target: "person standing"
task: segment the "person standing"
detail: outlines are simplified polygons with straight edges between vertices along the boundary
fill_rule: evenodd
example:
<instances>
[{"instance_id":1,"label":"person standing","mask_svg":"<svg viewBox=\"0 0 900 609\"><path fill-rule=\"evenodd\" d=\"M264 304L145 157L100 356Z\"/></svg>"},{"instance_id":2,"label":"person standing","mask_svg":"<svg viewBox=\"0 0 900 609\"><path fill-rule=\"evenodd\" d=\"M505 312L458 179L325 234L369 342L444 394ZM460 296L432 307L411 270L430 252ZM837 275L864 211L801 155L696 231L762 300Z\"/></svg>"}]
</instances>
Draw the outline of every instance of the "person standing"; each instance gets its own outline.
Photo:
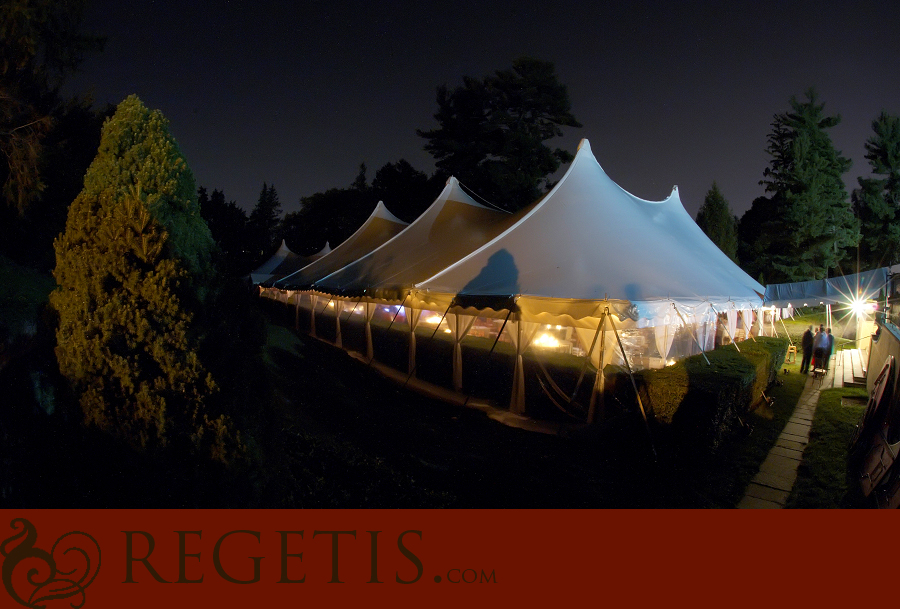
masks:
<instances>
[{"instance_id":1,"label":"person standing","mask_svg":"<svg viewBox=\"0 0 900 609\"><path fill-rule=\"evenodd\" d=\"M813 352L813 339L812 326L811 324L801 337L801 346L803 354L800 370L801 375L808 373Z\"/></svg>"},{"instance_id":2,"label":"person standing","mask_svg":"<svg viewBox=\"0 0 900 609\"><path fill-rule=\"evenodd\" d=\"M813 368L824 368L825 364L825 354L828 344L828 337L824 330L824 326L822 324L813 339Z\"/></svg>"},{"instance_id":3,"label":"person standing","mask_svg":"<svg viewBox=\"0 0 900 609\"><path fill-rule=\"evenodd\" d=\"M831 328L827 328L826 332L827 334L827 345L825 351L825 370L828 371L830 363L832 352L833 354L834 339Z\"/></svg>"}]
</instances>

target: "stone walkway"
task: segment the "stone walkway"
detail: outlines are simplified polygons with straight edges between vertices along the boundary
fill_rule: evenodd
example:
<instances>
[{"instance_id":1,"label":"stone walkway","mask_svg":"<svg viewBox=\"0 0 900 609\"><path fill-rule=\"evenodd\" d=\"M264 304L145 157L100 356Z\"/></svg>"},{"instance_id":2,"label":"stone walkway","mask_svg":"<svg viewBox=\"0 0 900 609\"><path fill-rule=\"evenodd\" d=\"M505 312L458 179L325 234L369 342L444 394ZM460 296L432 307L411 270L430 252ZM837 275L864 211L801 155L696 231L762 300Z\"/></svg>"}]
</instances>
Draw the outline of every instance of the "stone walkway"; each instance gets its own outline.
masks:
<instances>
[{"instance_id":1,"label":"stone walkway","mask_svg":"<svg viewBox=\"0 0 900 609\"><path fill-rule=\"evenodd\" d=\"M819 380L809 377L792 415L767 457L760 466L760 470L745 490L745 495L736 507L742 509L779 509L784 507L796 479L803 452L809 440L810 429L821 390L832 387L836 366L832 367L823 379Z\"/></svg>"}]
</instances>

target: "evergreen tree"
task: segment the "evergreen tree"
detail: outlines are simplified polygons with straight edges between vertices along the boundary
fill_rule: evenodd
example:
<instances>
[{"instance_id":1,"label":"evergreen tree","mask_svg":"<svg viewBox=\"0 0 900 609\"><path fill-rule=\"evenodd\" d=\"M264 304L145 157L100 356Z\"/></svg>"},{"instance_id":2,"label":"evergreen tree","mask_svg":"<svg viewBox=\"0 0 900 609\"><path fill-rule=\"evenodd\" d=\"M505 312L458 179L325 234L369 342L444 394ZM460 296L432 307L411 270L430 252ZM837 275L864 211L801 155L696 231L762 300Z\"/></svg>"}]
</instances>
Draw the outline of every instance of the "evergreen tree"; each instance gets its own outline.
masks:
<instances>
[{"instance_id":1,"label":"evergreen tree","mask_svg":"<svg viewBox=\"0 0 900 609\"><path fill-rule=\"evenodd\" d=\"M274 185L268 185L264 183L257 203L251 212L248 221L248 227L252 248L251 255L254 265L263 261L269 257L277 247L279 233L278 228L282 211L278 195Z\"/></svg>"},{"instance_id":2,"label":"evergreen tree","mask_svg":"<svg viewBox=\"0 0 900 609\"><path fill-rule=\"evenodd\" d=\"M366 191L368 188L366 173L367 173L367 168L365 163L361 163L357 176L351 186L351 188L361 191Z\"/></svg>"},{"instance_id":3,"label":"evergreen tree","mask_svg":"<svg viewBox=\"0 0 900 609\"><path fill-rule=\"evenodd\" d=\"M405 159L401 159L396 163L387 163L377 171L372 183L372 188L375 194L374 198L383 201L390 211L399 218L407 222L412 222L431 204L443 188L446 179L439 176L431 179L424 173L415 169Z\"/></svg>"},{"instance_id":4,"label":"evergreen tree","mask_svg":"<svg viewBox=\"0 0 900 609\"><path fill-rule=\"evenodd\" d=\"M122 102L103 128L100 148L85 177L83 189L70 207L65 231L55 240L57 263L54 275L59 286L51 295L51 304L59 316L56 353L60 368L78 394L86 422L142 448L159 448L172 444L196 447L213 439L221 445L228 434L226 418L209 421L204 408L205 397L217 386L198 358L199 329L193 319L207 297L213 241L198 208L193 177L160 111L150 111L133 95Z\"/></svg>"},{"instance_id":5,"label":"evergreen tree","mask_svg":"<svg viewBox=\"0 0 900 609\"><path fill-rule=\"evenodd\" d=\"M436 129L416 132L428 141L424 148L435 157L438 170L446 177L452 175L488 199L511 210L520 208L534 201L550 186L549 178L562 163L572 161L571 153L558 148L552 149L544 143L562 134L561 126L581 127L572 114L567 88L558 81L553 63L525 57L514 60L512 69L498 71L482 79L463 77L463 85L451 91L444 85L437 90L438 111L434 116L440 126Z\"/></svg>"},{"instance_id":6,"label":"evergreen tree","mask_svg":"<svg viewBox=\"0 0 900 609\"><path fill-rule=\"evenodd\" d=\"M4 0L0 5L0 115L0 149L4 162L0 164L0 181L4 203L23 213L31 203L39 197L45 186L41 170L44 140L54 126L54 116L62 103L59 91L66 77L77 69L87 53L102 49L104 40L78 32L86 1L82 0Z\"/></svg>"},{"instance_id":7,"label":"evergreen tree","mask_svg":"<svg viewBox=\"0 0 900 609\"><path fill-rule=\"evenodd\" d=\"M761 264L771 270L770 281L799 281L826 278L830 271L838 270L849 248L856 246L858 239L858 224L851 210L842 177L850 169L851 161L836 151L826 130L840 123L840 115L826 116L814 90L808 90L805 102L791 97L791 111L775 116L767 150L771 157L770 166L764 170L766 191L770 193L774 211L771 218L763 224L761 237L770 243Z\"/></svg>"},{"instance_id":8,"label":"evergreen tree","mask_svg":"<svg viewBox=\"0 0 900 609\"><path fill-rule=\"evenodd\" d=\"M765 284L769 279L776 276L765 265L771 246L771 235L762 229L776 213L771 197L762 196L753 201L750 208L743 214L737 224L738 250L739 265L752 277L758 277L761 284Z\"/></svg>"},{"instance_id":9,"label":"evergreen tree","mask_svg":"<svg viewBox=\"0 0 900 609\"><path fill-rule=\"evenodd\" d=\"M220 251L219 268L227 276L243 275L252 270L249 255L251 245L248 241L247 234L248 216L233 200L226 203L224 193L215 189L209 196L205 188L201 187L197 190L201 214L210 229L211 235Z\"/></svg>"},{"instance_id":10,"label":"evergreen tree","mask_svg":"<svg viewBox=\"0 0 900 609\"><path fill-rule=\"evenodd\" d=\"M736 222L729 205L714 181L697 215L696 221L698 225L704 232L730 259L737 262L737 239Z\"/></svg>"},{"instance_id":11,"label":"evergreen tree","mask_svg":"<svg viewBox=\"0 0 900 609\"><path fill-rule=\"evenodd\" d=\"M860 258L866 269L892 265L900 261L900 117L882 112L872 125L875 134L866 143L866 158L869 162L873 174L880 177L858 178L859 188L852 193L853 206L861 225Z\"/></svg>"}]
</instances>

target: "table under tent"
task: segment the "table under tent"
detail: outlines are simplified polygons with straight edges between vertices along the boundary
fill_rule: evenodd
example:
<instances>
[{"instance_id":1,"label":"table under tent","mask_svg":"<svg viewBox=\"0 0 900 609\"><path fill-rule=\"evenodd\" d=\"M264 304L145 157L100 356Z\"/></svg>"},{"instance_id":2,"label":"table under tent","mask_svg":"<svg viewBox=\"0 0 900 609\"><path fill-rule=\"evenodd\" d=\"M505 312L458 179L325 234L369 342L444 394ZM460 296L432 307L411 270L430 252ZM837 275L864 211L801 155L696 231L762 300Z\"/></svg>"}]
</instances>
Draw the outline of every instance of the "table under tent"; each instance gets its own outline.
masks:
<instances>
[{"instance_id":1,"label":"table under tent","mask_svg":"<svg viewBox=\"0 0 900 609\"><path fill-rule=\"evenodd\" d=\"M763 287L739 268L712 243L683 208L676 187L665 201L645 201L626 192L607 176L594 157L587 140L583 140L569 170L546 196L518 214L506 215L474 202L452 178L430 209L404 231L366 255L294 289L307 291L314 313L322 313L328 301L340 336L341 310L345 320L355 314L365 319L367 359L379 357L378 343L373 345L369 324L378 309L391 316L390 327L408 334L408 373L412 377L416 369L415 335L445 333L452 342L452 387L458 391L463 387L461 343L471 333L507 342L514 351L509 411L526 414L524 353L567 352L598 371L610 363L635 368L658 367L713 348L719 324L730 338L748 334L761 313ZM602 389L603 374L596 374L592 396ZM591 421L592 409L584 414Z\"/></svg>"}]
</instances>

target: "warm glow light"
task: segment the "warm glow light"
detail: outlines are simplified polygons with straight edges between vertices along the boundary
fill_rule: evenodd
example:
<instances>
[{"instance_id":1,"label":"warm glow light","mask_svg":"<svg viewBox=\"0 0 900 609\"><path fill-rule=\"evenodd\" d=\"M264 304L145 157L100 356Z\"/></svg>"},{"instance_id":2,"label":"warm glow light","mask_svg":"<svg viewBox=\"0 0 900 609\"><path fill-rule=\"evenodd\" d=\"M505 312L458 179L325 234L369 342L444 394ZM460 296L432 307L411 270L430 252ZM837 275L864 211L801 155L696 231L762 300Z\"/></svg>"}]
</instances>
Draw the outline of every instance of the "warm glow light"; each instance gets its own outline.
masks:
<instances>
[{"instance_id":1,"label":"warm glow light","mask_svg":"<svg viewBox=\"0 0 900 609\"><path fill-rule=\"evenodd\" d=\"M444 330L444 333L451 333L451 330L448 328Z\"/></svg>"},{"instance_id":2,"label":"warm glow light","mask_svg":"<svg viewBox=\"0 0 900 609\"><path fill-rule=\"evenodd\" d=\"M440 323L442 319L441 316L433 315L435 316L428 317L425 321L425 323L430 324L436 324Z\"/></svg>"},{"instance_id":3,"label":"warm glow light","mask_svg":"<svg viewBox=\"0 0 900 609\"><path fill-rule=\"evenodd\" d=\"M677 361L673 358L668 358L670 359L666 360L666 366L670 366L675 364L676 362Z\"/></svg>"},{"instance_id":4,"label":"warm glow light","mask_svg":"<svg viewBox=\"0 0 900 609\"><path fill-rule=\"evenodd\" d=\"M551 335L544 333L539 338L534 341L534 344L539 347L555 348L559 346L559 341Z\"/></svg>"},{"instance_id":5,"label":"warm glow light","mask_svg":"<svg viewBox=\"0 0 900 609\"><path fill-rule=\"evenodd\" d=\"M557 325L555 326L557 330L561 330L562 328L562 326L561 325Z\"/></svg>"}]
</instances>

